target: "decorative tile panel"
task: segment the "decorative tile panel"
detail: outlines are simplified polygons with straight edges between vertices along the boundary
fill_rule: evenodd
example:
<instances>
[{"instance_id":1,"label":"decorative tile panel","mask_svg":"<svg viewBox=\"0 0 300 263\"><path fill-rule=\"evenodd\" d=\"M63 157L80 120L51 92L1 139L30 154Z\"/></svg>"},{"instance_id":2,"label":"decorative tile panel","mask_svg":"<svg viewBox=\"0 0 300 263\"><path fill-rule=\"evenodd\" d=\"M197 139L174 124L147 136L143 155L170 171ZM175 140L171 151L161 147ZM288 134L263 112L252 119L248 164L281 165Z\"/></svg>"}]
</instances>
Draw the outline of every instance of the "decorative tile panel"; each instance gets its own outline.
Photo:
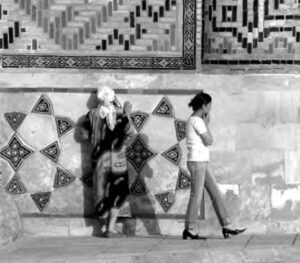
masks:
<instances>
[{"instance_id":1,"label":"decorative tile panel","mask_svg":"<svg viewBox=\"0 0 300 263\"><path fill-rule=\"evenodd\" d=\"M18 112L9 112L4 114L5 119L7 120L13 130L17 130L18 128L22 123L26 116L26 114Z\"/></svg>"},{"instance_id":2,"label":"decorative tile panel","mask_svg":"<svg viewBox=\"0 0 300 263\"><path fill-rule=\"evenodd\" d=\"M189 189L191 186L191 181L190 177L186 172L181 169L180 168L178 175L177 183L176 186L176 190Z\"/></svg>"},{"instance_id":3,"label":"decorative tile panel","mask_svg":"<svg viewBox=\"0 0 300 263\"><path fill-rule=\"evenodd\" d=\"M20 167L21 163L33 153L33 150L23 144L16 134L14 134L10 140L7 146L4 147L0 152L0 156L9 162L14 170L16 170Z\"/></svg>"},{"instance_id":4,"label":"decorative tile panel","mask_svg":"<svg viewBox=\"0 0 300 263\"><path fill-rule=\"evenodd\" d=\"M139 176L137 176L136 180L134 182L131 186L130 189L130 193L137 196L142 195L144 195L148 193L150 191L147 188L145 183L143 179Z\"/></svg>"},{"instance_id":5,"label":"decorative tile panel","mask_svg":"<svg viewBox=\"0 0 300 263\"><path fill-rule=\"evenodd\" d=\"M75 180L76 177L69 173L58 167L57 168L57 169L54 180L54 187L63 187L68 185Z\"/></svg>"},{"instance_id":6,"label":"decorative tile panel","mask_svg":"<svg viewBox=\"0 0 300 263\"><path fill-rule=\"evenodd\" d=\"M75 123L71 120L69 118L63 117L55 117L55 121L57 130L58 136L59 137L63 136L65 134L75 127Z\"/></svg>"},{"instance_id":7,"label":"decorative tile panel","mask_svg":"<svg viewBox=\"0 0 300 263\"><path fill-rule=\"evenodd\" d=\"M143 166L145 165L147 161L155 156L155 153L148 149L147 145L144 142L141 136L138 135L132 143L130 147L127 149L126 154L128 160L138 172L142 170Z\"/></svg>"},{"instance_id":8,"label":"decorative tile panel","mask_svg":"<svg viewBox=\"0 0 300 263\"><path fill-rule=\"evenodd\" d=\"M0 51L7 51L2 56L2 67L34 67L67 68L119 69L195 69L196 33L196 0L153 0L109 1L105 0L91 1L52 1L48 0L40 1L26 1L26 6L23 1L10 0L11 3L7 5L8 11L7 20L3 21L2 30L0 36Z\"/></svg>"},{"instance_id":9,"label":"decorative tile panel","mask_svg":"<svg viewBox=\"0 0 300 263\"><path fill-rule=\"evenodd\" d=\"M175 127L177 140L180 141L186 137L186 122L184 121L176 120L174 121Z\"/></svg>"},{"instance_id":10,"label":"decorative tile panel","mask_svg":"<svg viewBox=\"0 0 300 263\"><path fill-rule=\"evenodd\" d=\"M57 141L49 145L40 151L40 152L51 160L56 163L58 159L60 154L60 150L58 142Z\"/></svg>"},{"instance_id":11,"label":"decorative tile panel","mask_svg":"<svg viewBox=\"0 0 300 263\"><path fill-rule=\"evenodd\" d=\"M50 101L51 100L47 99L43 94L39 99L35 106L34 107L32 111L33 113L37 113L51 115L53 111L52 110L52 106Z\"/></svg>"},{"instance_id":12,"label":"decorative tile panel","mask_svg":"<svg viewBox=\"0 0 300 263\"><path fill-rule=\"evenodd\" d=\"M167 98L168 97L163 97L162 99L152 113L152 114L165 117L172 118L174 116L172 104L170 102Z\"/></svg>"},{"instance_id":13,"label":"decorative tile panel","mask_svg":"<svg viewBox=\"0 0 300 263\"><path fill-rule=\"evenodd\" d=\"M242 65L259 64L300 64L300 38L299 23L300 17L298 1L278 0L271 1L269 0L243 0L237 1L231 0L227 1L215 0L205 0L203 6L203 23L204 21L202 64Z\"/></svg>"},{"instance_id":14,"label":"decorative tile panel","mask_svg":"<svg viewBox=\"0 0 300 263\"><path fill-rule=\"evenodd\" d=\"M139 111L137 111L130 114L130 118L132 122L133 125L137 131L138 132L142 131L141 130L145 125L149 117L149 114Z\"/></svg>"},{"instance_id":15,"label":"decorative tile panel","mask_svg":"<svg viewBox=\"0 0 300 263\"><path fill-rule=\"evenodd\" d=\"M31 194L31 196L34 202L40 211L42 212L49 203L50 202L51 192L45 192L41 193Z\"/></svg>"},{"instance_id":16,"label":"decorative tile panel","mask_svg":"<svg viewBox=\"0 0 300 263\"><path fill-rule=\"evenodd\" d=\"M26 193L26 189L19 176L16 174L9 182L6 186L5 188L6 192L7 192L14 195L22 194Z\"/></svg>"},{"instance_id":17,"label":"decorative tile panel","mask_svg":"<svg viewBox=\"0 0 300 263\"><path fill-rule=\"evenodd\" d=\"M173 146L172 147L161 154L162 156L176 165L178 165L180 161L182 155L181 153L181 149L179 144L177 144Z\"/></svg>"},{"instance_id":18,"label":"decorative tile panel","mask_svg":"<svg viewBox=\"0 0 300 263\"><path fill-rule=\"evenodd\" d=\"M165 212L166 212L171 208L175 201L175 196L173 192L169 191L170 192L158 193L160 194L155 194L155 197L158 201Z\"/></svg>"}]
</instances>

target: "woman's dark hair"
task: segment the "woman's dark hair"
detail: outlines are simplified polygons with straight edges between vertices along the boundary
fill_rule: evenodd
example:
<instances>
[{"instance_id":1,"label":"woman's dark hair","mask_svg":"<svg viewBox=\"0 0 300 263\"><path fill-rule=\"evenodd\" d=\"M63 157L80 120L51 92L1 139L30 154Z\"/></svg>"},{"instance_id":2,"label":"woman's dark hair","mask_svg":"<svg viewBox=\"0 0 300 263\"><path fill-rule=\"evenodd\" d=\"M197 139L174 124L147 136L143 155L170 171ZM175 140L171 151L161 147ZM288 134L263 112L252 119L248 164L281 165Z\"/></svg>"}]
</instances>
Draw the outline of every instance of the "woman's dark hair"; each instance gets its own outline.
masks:
<instances>
[{"instance_id":1,"label":"woman's dark hair","mask_svg":"<svg viewBox=\"0 0 300 263\"><path fill-rule=\"evenodd\" d=\"M200 92L192 99L188 105L190 107L192 107L193 111L195 111L202 108L203 105L205 105L209 104L212 100L211 96L209 94L202 92Z\"/></svg>"}]
</instances>

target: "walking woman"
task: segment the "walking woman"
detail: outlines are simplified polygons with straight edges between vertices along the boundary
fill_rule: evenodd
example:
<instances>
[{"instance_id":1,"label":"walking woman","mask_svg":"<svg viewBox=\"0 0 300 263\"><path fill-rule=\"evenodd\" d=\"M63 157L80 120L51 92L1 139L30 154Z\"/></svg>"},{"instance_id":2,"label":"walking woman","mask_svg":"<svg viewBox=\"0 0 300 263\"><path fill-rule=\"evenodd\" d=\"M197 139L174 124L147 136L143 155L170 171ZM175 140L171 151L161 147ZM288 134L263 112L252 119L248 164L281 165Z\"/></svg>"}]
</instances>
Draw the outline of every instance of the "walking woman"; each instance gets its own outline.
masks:
<instances>
[{"instance_id":1,"label":"walking woman","mask_svg":"<svg viewBox=\"0 0 300 263\"><path fill-rule=\"evenodd\" d=\"M222 233L225 239L232 235L236 235L245 231L247 229L234 229L229 221L229 216L216 181L209 167L209 151L208 146L212 145L213 139L209 126L210 118L210 112L212 101L211 95L201 92L196 95L189 103L189 107L192 107L193 112L187 122L186 129L186 138L188 152L187 161L187 166L191 176L191 192L186 215L185 228L183 232L183 239L207 239L204 237L199 235L197 229L197 218L200 207L201 199L203 195L204 187L207 191L212 201L213 206L222 228Z\"/></svg>"}]
</instances>

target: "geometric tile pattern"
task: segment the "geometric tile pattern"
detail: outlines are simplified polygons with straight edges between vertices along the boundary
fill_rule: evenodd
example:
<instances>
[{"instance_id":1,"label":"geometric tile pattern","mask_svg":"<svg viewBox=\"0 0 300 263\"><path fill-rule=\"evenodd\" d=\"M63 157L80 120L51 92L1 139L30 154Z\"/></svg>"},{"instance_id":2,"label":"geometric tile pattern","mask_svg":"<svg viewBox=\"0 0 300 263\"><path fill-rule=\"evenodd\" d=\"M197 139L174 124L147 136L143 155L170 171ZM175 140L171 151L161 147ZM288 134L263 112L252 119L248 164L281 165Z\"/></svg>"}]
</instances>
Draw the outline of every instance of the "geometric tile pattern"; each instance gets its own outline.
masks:
<instances>
[{"instance_id":1,"label":"geometric tile pattern","mask_svg":"<svg viewBox=\"0 0 300 263\"><path fill-rule=\"evenodd\" d=\"M140 135L138 135L134 140L126 152L127 159L132 165L136 170L137 172L141 171L141 170L148 160L154 157L156 155L151 150L150 151Z\"/></svg>"},{"instance_id":2,"label":"geometric tile pattern","mask_svg":"<svg viewBox=\"0 0 300 263\"><path fill-rule=\"evenodd\" d=\"M26 189L21 180L19 176L16 174L9 182L6 186L5 189L8 193L15 195L19 194L23 194L26 193Z\"/></svg>"},{"instance_id":3,"label":"geometric tile pattern","mask_svg":"<svg viewBox=\"0 0 300 263\"><path fill-rule=\"evenodd\" d=\"M41 193L31 194L31 196L34 202L40 211L42 212L47 205L49 204L50 200L51 192L43 192Z\"/></svg>"},{"instance_id":4,"label":"geometric tile pattern","mask_svg":"<svg viewBox=\"0 0 300 263\"><path fill-rule=\"evenodd\" d=\"M130 189L130 193L132 193L132 194L137 196L147 194L149 191L146 186L145 182L143 180L140 176L137 176L136 180L134 182L131 186Z\"/></svg>"},{"instance_id":5,"label":"geometric tile pattern","mask_svg":"<svg viewBox=\"0 0 300 263\"><path fill-rule=\"evenodd\" d=\"M174 203L175 201L175 197L174 193L169 191L170 192L158 193L160 194L155 194L155 198L157 199L161 206L164 210L166 213L169 210Z\"/></svg>"},{"instance_id":6,"label":"geometric tile pattern","mask_svg":"<svg viewBox=\"0 0 300 263\"><path fill-rule=\"evenodd\" d=\"M59 137L63 136L65 134L73 128L75 127L75 123L71 120L69 118L63 117L55 117L56 126L57 130L58 136Z\"/></svg>"},{"instance_id":7,"label":"geometric tile pattern","mask_svg":"<svg viewBox=\"0 0 300 263\"><path fill-rule=\"evenodd\" d=\"M57 141L56 141L51 144L47 146L41 150L40 151L41 153L56 163L59 157L60 151L59 145Z\"/></svg>"},{"instance_id":8,"label":"geometric tile pattern","mask_svg":"<svg viewBox=\"0 0 300 263\"><path fill-rule=\"evenodd\" d=\"M36 1L15 0L13 7L8 13L10 23L2 25L3 39L0 49L10 49L12 54L6 53L2 55L2 67L31 67L105 69L194 69L196 57L196 0L133 0L129 1L121 0L108 1L104 0L92 1L52 1L48 0ZM14 39L13 34L26 31L26 27L37 33L32 35L32 39L23 44L22 37ZM11 43L17 43L22 52L16 53ZM17 29L9 30L10 24L14 24Z\"/></svg>"},{"instance_id":9,"label":"geometric tile pattern","mask_svg":"<svg viewBox=\"0 0 300 263\"><path fill-rule=\"evenodd\" d=\"M186 137L186 123L185 121L176 120L174 121L175 125L175 128L177 140L180 141Z\"/></svg>"},{"instance_id":10,"label":"geometric tile pattern","mask_svg":"<svg viewBox=\"0 0 300 263\"><path fill-rule=\"evenodd\" d=\"M10 112L8 113L4 113L5 118L8 122L13 130L17 130L17 129L21 124L26 116L26 114L18 112Z\"/></svg>"},{"instance_id":11,"label":"geometric tile pattern","mask_svg":"<svg viewBox=\"0 0 300 263\"><path fill-rule=\"evenodd\" d=\"M136 112L130 114L130 118L132 122L133 125L137 131L138 133L143 128L146 122L149 117L149 114L140 111L136 111Z\"/></svg>"},{"instance_id":12,"label":"geometric tile pattern","mask_svg":"<svg viewBox=\"0 0 300 263\"><path fill-rule=\"evenodd\" d=\"M52 106L50 100L48 99L43 95L41 95L41 96L32 110L33 113L38 113L42 114L51 115L52 113Z\"/></svg>"},{"instance_id":13,"label":"geometric tile pattern","mask_svg":"<svg viewBox=\"0 0 300 263\"><path fill-rule=\"evenodd\" d=\"M264 65L279 64L300 65L300 38L299 23L300 19L299 14L299 1L279 0L272 1L268 0L261 1L257 0L248 1L244 0L237 1L233 0L224 1L218 0L205 0L203 6L203 40L202 63L207 64L240 65L260 64Z\"/></svg>"},{"instance_id":14,"label":"geometric tile pattern","mask_svg":"<svg viewBox=\"0 0 300 263\"><path fill-rule=\"evenodd\" d=\"M67 172L62 169L58 167L57 166L57 171L55 175L54 182L54 187L59 187L66 186L75 180L76 177Z\"/></svg>"},{"instance_id":15,"label":"geometric tile pattern","mask_svg":"<svg viewBox=\"0 0 300 263\"><path fill-rule=\"evenodd\" d=\"M162 156L176 165L178 165L180 161L182 155L181 153L181 149L179 144L176 144L161 154Z\"/></svg>"},{"instance_id":16,"label":"geometric tile pattern","mask_svg":"<svg viewBox=\"0 0 300 263\"><path fill-rule=\"evenodd\" d=\"M30 156L33 152L33 150L32 150L23 144L21 140L18 138L16 134L14 134L8 143L8 145L3 148L0 152L0 156L9 162L14 170L17 170L23 161L24 160Z\"/></svg>"},{"instance_id":17,"label":"geometric tile pattern","mask_svg":"<svg viewBox=\"0 0 300 263\"><path fill-rule=\"evenodd\" d=\"M178 177L176 185L176 190L178 190L189 189L191 186L191 180L189 175L181 169L180 168L178 175Z\"/></svg>"},{"instance_id":18,"label":"geometric tile pattern","mask_svg":"<svg viewBox=\"0 0 300 263\"><path fill-rule=\"evenodd\" d=\"M172 118L174 116L172 104L170 102L167 98L168 97L163 97L162 99L151 114L156 115L166 117Z\"/></svg>"}]
</instances>

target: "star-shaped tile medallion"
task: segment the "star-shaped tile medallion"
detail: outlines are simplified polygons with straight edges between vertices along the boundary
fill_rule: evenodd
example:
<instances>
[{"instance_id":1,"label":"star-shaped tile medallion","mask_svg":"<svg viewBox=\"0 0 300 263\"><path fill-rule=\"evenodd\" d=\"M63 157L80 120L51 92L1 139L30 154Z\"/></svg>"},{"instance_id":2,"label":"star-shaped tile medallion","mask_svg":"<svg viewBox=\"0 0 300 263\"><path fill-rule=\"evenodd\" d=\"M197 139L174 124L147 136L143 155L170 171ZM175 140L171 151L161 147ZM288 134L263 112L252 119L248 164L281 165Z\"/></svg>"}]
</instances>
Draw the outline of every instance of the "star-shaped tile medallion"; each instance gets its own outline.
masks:
<instances>
[{"instance_id":1,"label":"star-shaped tile medallion","mask_svg":"<svg viewBox=\"0 0 300 263\"><path fill-rule=\"evenodd\" d=\"M15 133L10 140L7 146L4 147L0 152L0 156L6 160L10 163L14 170L17 170L20 166L24 159L28 158L33 152L30 148L24 145L20 139Z\"/></svg>"},{"instance_id":2,"label":"star-shaped tile medallion","mask_svg":"<svg viewBox=\"0 0 300 263\"><path fill-rule=\"evenodd\" d=\"M154 157L156 153L154 153L148 149L141 136L139 135L138 135L133 142L129 148L127 149L126 154L128 160L138 172L141 171L141 170L148 160Z\"/></svg>"}]
</instances>

